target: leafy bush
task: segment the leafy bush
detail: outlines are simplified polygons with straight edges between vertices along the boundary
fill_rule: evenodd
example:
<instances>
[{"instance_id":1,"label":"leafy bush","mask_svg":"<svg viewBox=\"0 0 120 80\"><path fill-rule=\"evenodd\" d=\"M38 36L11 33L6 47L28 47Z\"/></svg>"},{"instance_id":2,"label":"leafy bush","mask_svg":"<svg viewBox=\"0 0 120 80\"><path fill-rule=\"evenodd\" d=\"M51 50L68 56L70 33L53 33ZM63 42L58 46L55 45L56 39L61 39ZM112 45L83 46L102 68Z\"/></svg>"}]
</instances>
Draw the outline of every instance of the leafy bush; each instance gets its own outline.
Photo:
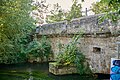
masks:
<instances>
[{"instance_id":1,"label":"leafy bush","mask_svg":"<svg viewBox=\"0 0 120 80\"><path fill-rule=\"evenodd\" d=\"M21 51L26 44L20 44L20 41L23 36L26 36L27 32L29 34L34 27L35 27L34 23L35 23L33 19L31 18L29 14L32 10L32 6L29 4L31 4L31 0L0 0L0 63L10 64L13 63L23 62L23 58L25 58L22 56L25 56L23 52L22 54Z\"/></svg>"},{"instance_id":2,"label":"leafy bush","mask_svg":"<svg viewBox=\"0 0 120 80\"><path fill-rule=\"evenodd\" d=\"M39 42L37 39L35 39L31 42L29 43L25 51L26 54L27 52L28 56L30 54L34 56L32 57L39 57L43 58L44 56L48 58L49 56L52 52L50 42L44 35L40 40Z\"/></svg>"}]
</instances>

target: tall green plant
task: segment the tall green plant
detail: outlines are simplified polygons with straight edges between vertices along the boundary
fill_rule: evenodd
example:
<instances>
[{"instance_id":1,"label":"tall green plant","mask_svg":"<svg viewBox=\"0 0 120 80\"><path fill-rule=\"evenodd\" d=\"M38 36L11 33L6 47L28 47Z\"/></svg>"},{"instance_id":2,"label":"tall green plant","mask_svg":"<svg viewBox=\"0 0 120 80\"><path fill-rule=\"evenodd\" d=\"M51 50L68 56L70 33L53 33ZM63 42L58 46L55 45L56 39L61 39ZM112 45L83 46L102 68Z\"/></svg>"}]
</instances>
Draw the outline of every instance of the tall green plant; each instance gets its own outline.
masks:
<instances>
[{"instance_id":1,"label":"tall green plant","mask_svg":"<svg viewBox=\"0 0 120 80\"><path fill-rule=\"evenodd\" d=\"M70 43L66 45L63 47L61 52L59 53L57 61L58 64L68 65L72 63L74 63L76 56L77 53L79 52L76 45L77 45L77 40L79 39L80 35L78 36L75 35Z\"/></svg>"}]
</instances>

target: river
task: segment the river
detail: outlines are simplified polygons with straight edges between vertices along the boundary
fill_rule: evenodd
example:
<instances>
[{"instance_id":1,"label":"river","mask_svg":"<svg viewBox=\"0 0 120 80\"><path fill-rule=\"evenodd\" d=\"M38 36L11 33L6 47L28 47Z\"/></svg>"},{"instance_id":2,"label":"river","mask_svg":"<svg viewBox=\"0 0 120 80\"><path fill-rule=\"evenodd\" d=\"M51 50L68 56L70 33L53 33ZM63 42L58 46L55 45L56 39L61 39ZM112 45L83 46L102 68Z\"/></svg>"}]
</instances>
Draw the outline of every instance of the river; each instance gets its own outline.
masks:
<instances>
[{"instance_id":1,"label":"river","mask_svg":"<svg viewBox=\"0 0 120 80\"><path fill-rule=\"evenodd\" d=\"M0 80L104 80L102 79L96 79L95 77L91 77L86 75L79 76L81 75L76 74L66 75L60 76L56 76L48 72L48 63L23 63L19 64L16 64L0 65Z\"/></svg>"}]
</instances>

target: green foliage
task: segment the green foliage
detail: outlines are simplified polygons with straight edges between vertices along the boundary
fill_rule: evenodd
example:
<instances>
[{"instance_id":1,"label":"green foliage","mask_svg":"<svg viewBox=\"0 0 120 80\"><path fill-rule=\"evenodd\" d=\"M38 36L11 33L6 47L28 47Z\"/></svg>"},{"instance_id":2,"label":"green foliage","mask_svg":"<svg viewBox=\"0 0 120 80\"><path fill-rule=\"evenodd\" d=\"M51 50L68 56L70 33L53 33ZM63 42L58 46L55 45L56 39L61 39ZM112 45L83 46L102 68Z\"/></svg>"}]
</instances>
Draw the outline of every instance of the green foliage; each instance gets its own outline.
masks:
<instances>
[{"instance_id":1,"label":"green foliage","mask_svg":"<svg viewBox=\"0 0 120 80\"><path fill-rule=\"evenodd\" d=\"M65 16L64 14L66 14L61 10L59 10L58 13L54 13L50 16L47 17L46 20L47 23L51 23L56 22L63 21Z\"/></svg>"},{"instance_id":2,"label":"green foliage","mask_svg":"<svg viewBox=\"0 0 120 80\"><path fill-rule=\"evenodd\" d=\"M39 42L35 40L31 42L30 42L31 40L30 35L31 31L35 28L35 24L34 26L35 21L30 17L30 14L34 8L39 6L37 5L40 3L32 4L32 0L1 0L0 3L0 63L10 64L11 63L16 63L26 61L28 53L31 54L33 53L35 57L39 56L43 57L44 56L48 57L48 56L50 52L50 48L51 48L50 44L47 43L45 39L41 39L40 44L39 46ZM41 9L40 7L39 11Z\"/></svg>"},{"instance_id":3,"label":"green foliage","mask_svg":"<svg viewBox=\"0 0 120 80\"><path fill-rule=\"evenodd\" d=\"M34 26L33 23L34 23L33 19L29 16L30 11L32 10L31 7L31 0L1 0L0 3L0 63L16 63L20 61L21 63L23 58L24 52L23 54L21 50L24 48L25 44L20 44L20 43L25 41L27 39L23 39L32 30Z\"/></svg>"},{"instance_id":4,"label":"green foliage","mask_svg":"<svg viewBox=\"0 0 120 80\"><path fill-rule=\"evenodd\" d=\"M61 21L66 20L70 21L71 19L78 18L82 16L81 8L82 8L80 3L79 5L77 0L74 0L70 11L66 12L63 10L62 9L57 2L57 4L55 4L55 6L54 10L51 11L51 15L46 18L46 20L49 24L50 23Z\"/></svg>"},{"instance_id":5,"label":"green foliage","mask_svg":"<svg viewBox=\"0 0 120 80\"><path fill-rule=\"evenodd\" d=\"M81 8L82 8L80 3L79 5L77 0L73 0L73 4L70 11L69 11L67 16L66 19L69 20L76 18L80 18L82 15Z\"/></svg>"},{"instance_id":6,"label":"green foliage","mask_svg":"<svg viewBox=\"0 0 120 80\"><path fill-rule=\"evenodd\" d=\"M91 69L89 67L88 61L87 63L86 60L85 56L81 53L82 54L77 54L76 56L75 63L79 74L86 74L93 75L90 73L92 73Z\"/></svg>"},{"instance_id":7,"label":"green foliage","mask_svg":"<svg viewBox=\"0 0 120 80\"><path fill-rule=\"evenodd\" d=\"M78 40L81 36L81 34L79 35L75 35L70 43L66 45L61 48L63 50L60 50L60 52L57 58L57 64L55 65L61 65L65 66L68 65L75 64L79 73L82 74L90 74L91 72L91 71L88 64L87 65L84 63L87 63L86 60L85 56L79 51L81 50L78 50L77 44L79 43L77 42Z\"/></svg>"},{"instance_id":8,"label":"green foliage","mask_svg":"<svg viewBox=\"0 0 120 80\"><path fill-rule=\"evenodd\" d=\"M40 40L39 42L36 38L34 40L28 44L26 49L25 52L27 55L31 54L35 57L39 57L43 58L44 56L48 58L49 56L52 52L50 42L44 35Z\"/></svg>"},{"instance_id":9,"label":"green foliage","mask_svg":"<svg viewBox=\"0 0 120 80\"><path fill-rule=\"evenodd\" d=\"M94 3L93 2L92 11L96 13L94 14L105 13L105 16L101 18L104 19L110 19L115 22L116 21L119 19L120 19L120 0L101 0L100 2Z\"/></svg>"},{"instance_id":10,"label":"green foliage","mask_svg":"<svg viewBox=\"0 0 120 80\"><path fill-rule=\"evenodd\" d=\"M51 23L55 22L62 21L66 18L66 14L68 14L63 11L65 10L62 10L61 5L60 7L58 3L56 4L54 4L54 9L50 11L51 15L49 16L47 16L46 21L47 23Z\"/></svg>"},{"instance_id":11,"label":"green foliage","mask_svg":"<svg viewBox=\"0 0 120 80\"><path fill-rule=\"evenodd\" d=\"M93 9L92 7L93 11L94 12L97 14L99 13L103 13L114 12L119 13L120 9L120 0L101 0L100 2L94 3L93 4Z\"/></svg>"},{"instance_id":12,"label":"green foliage","mask_svg":"<svg viewBox=\"0 0 120 80\"><path fill-rule=\"evenodd\" d=\"M106 12L110 11L110 7L108 7L107 8L106 3L98 2L94 3L92 5L92 11L96 13L95 14L105 13Z\"/></svg>"},{"instance_id":13,"label":"green foliage","mask_svg":"<svg viewBox=\"0 0 120 80\"><path fill-rule=\"evenodd\" d=\"M78 52L76 44L77 44L77 40L78 40L80 36L74 36L72 41L67 45L66 45L63 47L61 52L59 53L58 57L57 62L64 65L68 65L72 63L74 63L75 59L75 57Z\"/></svg>"}]
</instances>

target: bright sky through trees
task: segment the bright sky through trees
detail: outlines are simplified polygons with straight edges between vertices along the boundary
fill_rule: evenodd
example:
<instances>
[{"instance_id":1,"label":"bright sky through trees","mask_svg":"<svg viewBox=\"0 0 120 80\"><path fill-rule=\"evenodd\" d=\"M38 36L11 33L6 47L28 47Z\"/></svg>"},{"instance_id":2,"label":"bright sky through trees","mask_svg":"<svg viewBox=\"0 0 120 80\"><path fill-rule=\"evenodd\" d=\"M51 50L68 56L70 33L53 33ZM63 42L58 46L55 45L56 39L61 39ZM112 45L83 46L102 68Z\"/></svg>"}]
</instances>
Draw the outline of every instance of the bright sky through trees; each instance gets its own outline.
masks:
<instances>
[{"instance_id":1,"label":"bright sky through trees","mask_svg":"<svg viewBox=\"0 0 120 80\"><path fill-rule=\"evenodd\" d=\"M53 5L52 4L60 3L58 4L65 10L70 10L70 8L72 4L72 0L46 0L46 3ZM82 2L80 1L82 0L78 0L79 2L80 3L81 3L82 7L82 11L85 11L85 8L90 9L91 4L94 2L98 1L100 0L84 0L84 2ZM90 14L92 14L91 12ZM52 6L51 5L51 7L52 7ZM50 9L51 9L51 8L50 7Z\"/></svg>"}]
</instances>

